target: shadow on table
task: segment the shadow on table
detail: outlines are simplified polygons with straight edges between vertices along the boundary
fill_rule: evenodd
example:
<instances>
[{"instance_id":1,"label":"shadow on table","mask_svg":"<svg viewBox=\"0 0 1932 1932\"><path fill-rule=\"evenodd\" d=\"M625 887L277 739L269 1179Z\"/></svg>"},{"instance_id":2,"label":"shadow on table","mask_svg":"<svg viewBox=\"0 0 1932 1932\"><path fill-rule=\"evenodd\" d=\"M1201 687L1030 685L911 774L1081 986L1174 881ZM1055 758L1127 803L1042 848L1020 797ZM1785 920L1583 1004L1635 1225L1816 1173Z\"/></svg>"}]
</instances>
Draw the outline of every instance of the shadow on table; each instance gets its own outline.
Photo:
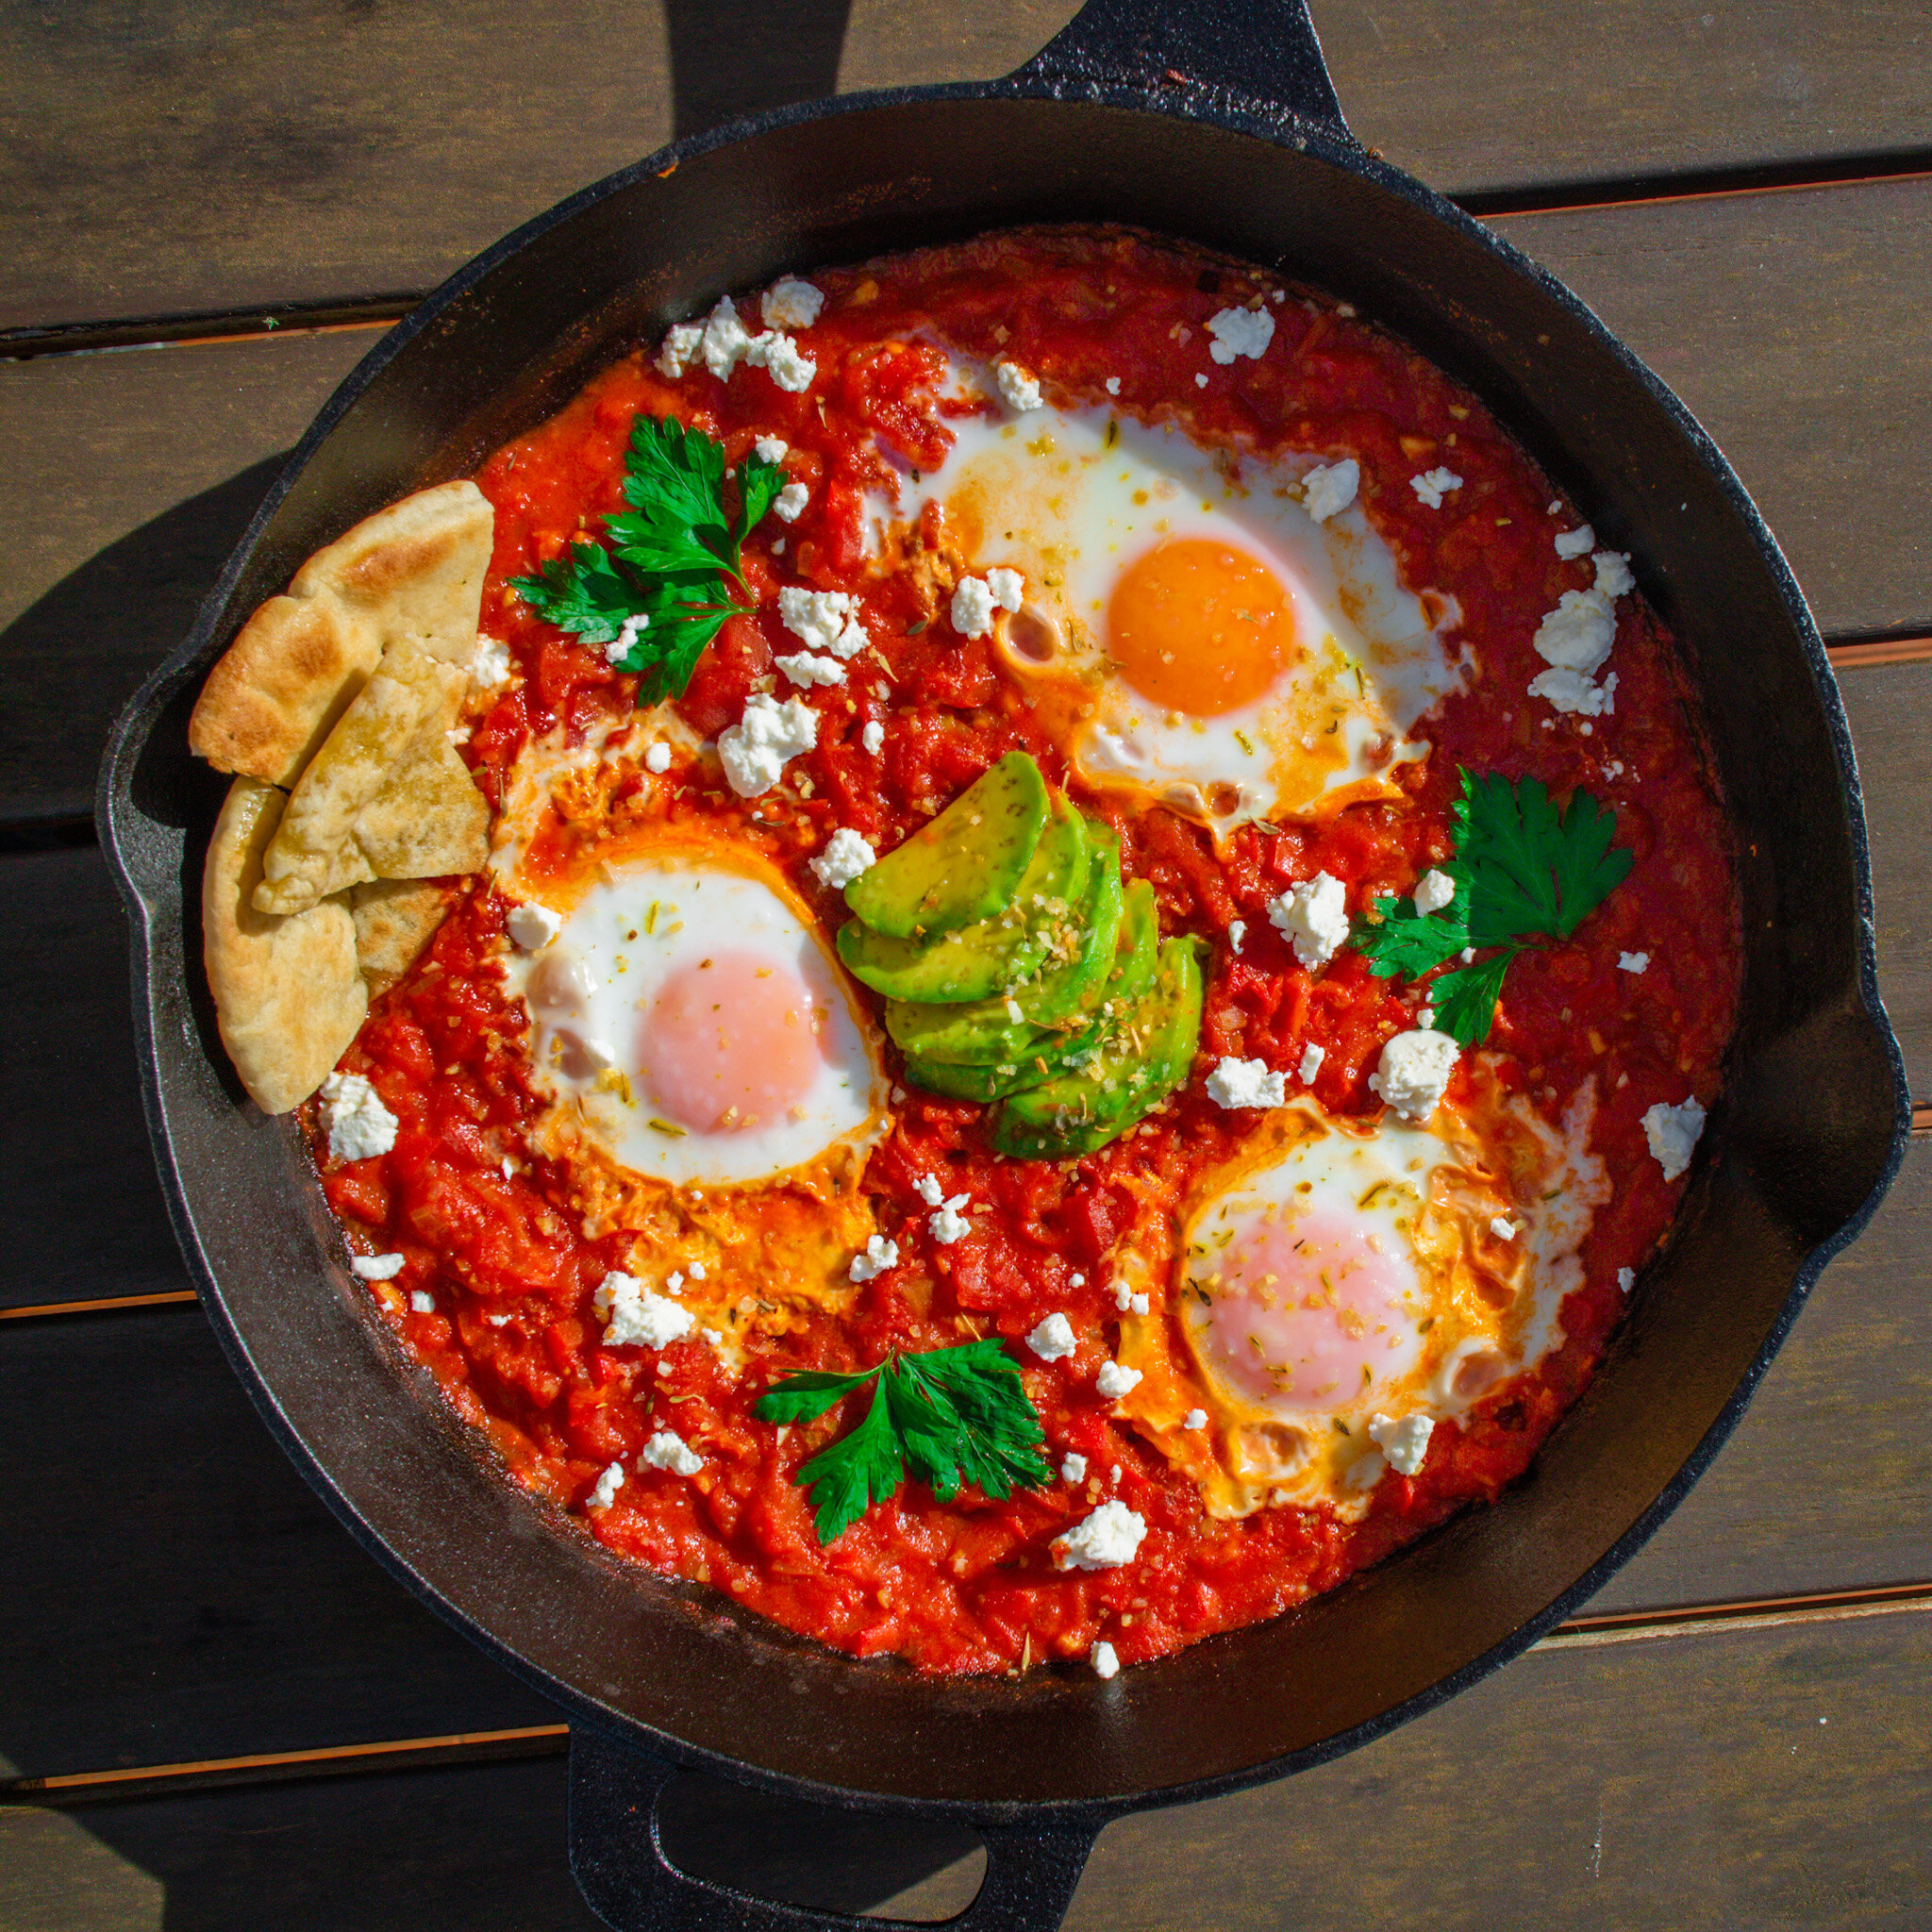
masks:
<instances>
[{"instance_id":1,"label":"shadow on table","mask_svg":"<svg viewBox=\"0 0 1932 1932\"><path fill-rule=\"evenodd\" d=\"M849 0L742 0L727 8L710 0L666 0L674 95L675 135L680 139L748 114L834 93L850 9Z\"/></svg>"}]
</instances>

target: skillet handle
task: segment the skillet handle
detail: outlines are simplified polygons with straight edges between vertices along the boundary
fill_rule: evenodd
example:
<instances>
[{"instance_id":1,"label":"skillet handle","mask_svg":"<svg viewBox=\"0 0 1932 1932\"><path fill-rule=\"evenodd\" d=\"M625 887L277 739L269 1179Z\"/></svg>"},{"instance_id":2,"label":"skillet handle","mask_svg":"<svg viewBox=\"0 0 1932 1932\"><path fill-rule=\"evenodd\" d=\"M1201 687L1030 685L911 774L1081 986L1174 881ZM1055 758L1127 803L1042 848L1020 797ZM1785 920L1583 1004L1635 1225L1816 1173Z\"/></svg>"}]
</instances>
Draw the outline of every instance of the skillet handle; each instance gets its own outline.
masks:
<instances>
[{"instance_id":1,"label":"skillet handle","mask_svg":"<svg viewBox=\"0 0 1932 1932\"><path fill-rule=\"evenodd\" d=\"M568 1840L571 1870L588 1904L612 1932L924 1932L916 1922L857 1916L771 1901L682 1873L664 1855L658 1815L658 1795L678 1770L580 1724L571 1726ZM987 1871L979 1892L965 1912L945 1922L950 1932L1051 1932L1062 1923L1097 1832L1097 1823L1049 1818L1042 1823L974 1824L987 1846Z\"/></svg>"},{"instance_id":2,"label":"skillet handle","mask_svg":"<svg viewBox=\"0 0 1932 1932\"><path fill-rule=\"evenodd\" d=\"M1188 95L1204 90L1222 92L1273 119L1290 118L1313 125L1354 146L1305 0L1091 0L1044 49L1011 77L1022 85L1043 83L1053 94L1126 90L1158 108L1165 90L1175 90L1174 111L1190 112Z\"/></svg>"}]
</instances>

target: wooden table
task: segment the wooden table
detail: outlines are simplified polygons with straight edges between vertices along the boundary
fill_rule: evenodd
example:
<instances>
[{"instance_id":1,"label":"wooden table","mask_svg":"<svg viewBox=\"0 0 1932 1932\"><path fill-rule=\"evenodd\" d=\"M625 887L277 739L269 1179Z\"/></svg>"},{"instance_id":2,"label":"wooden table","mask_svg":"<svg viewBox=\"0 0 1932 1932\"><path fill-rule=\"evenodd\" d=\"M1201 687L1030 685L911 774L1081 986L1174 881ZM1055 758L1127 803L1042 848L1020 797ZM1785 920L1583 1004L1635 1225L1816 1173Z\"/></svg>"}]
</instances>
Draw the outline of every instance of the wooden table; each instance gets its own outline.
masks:
<instances>
[{"instance_id":1,"label":"wooden table","mask_svg":"<svg viewBox=\"0 0 1932 1932\"><path fill-rule=\"evenodd\" d=\"M771 102L842 89L1002 73L1072 13L1070 0L703 5L242 0L142 9L8 0L0 8L0 904L6 907L0 1311L0 1927L49 1928L591 1927L563 1864L564 1737L556 1713L406 1598L337 1530L265 1436L216 1353L162 1218L131 1067L123 923L88 816L100 741L117 707L186 625L291 442L328 391L421 291L514 223L670 137ZM1932 1145L1917 1145L1871 1231L1827 1273L1737 1435L1676 1518L1574 1623L1448 1707L1322 1771L1206 1805L1124 1820L1102 1835L1071 1926L1919 1925L1932 1920L1927 1666L1932 1660ZM1765 508L1835 648L1872 814L1883 980L1918 1098L1932 1103L1932 739L1916 711L1932 694L1932 381L1924 311L1932 281L1932 19L1922 1L1708 0L1315 0L1341 96L1361 139L1463 201L1580 291L1710 426ZM970 1897L979 1869L968 1840L771 1811L693 1781L678 1809L687 1855L819 1903L947 1913Z\"/></svg>"}]
</instances>

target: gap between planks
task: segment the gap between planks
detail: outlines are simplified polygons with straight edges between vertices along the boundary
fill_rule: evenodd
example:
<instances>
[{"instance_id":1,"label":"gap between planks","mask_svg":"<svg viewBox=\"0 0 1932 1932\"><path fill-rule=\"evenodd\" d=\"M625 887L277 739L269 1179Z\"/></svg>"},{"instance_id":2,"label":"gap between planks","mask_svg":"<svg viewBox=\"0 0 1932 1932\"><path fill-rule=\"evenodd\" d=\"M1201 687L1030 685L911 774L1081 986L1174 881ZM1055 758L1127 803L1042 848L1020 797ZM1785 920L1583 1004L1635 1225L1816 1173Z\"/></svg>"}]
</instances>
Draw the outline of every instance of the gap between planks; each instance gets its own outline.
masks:
<instances>
[{"instance_id":1,"label":"gap between planks","mask_svg":"<svg viewBox=\"0 0 1932 1932\"><path fill-rule=\"evenodd\" d=\"M150 1797L238 1785L554 1757L568 1750L568 1724L543 1725L175 1763L0 1780L0 1803L24 1802L50 1806ZM1833 1624L1932 1610L1932 1583L1920 1582L1843 1591L1573 1619L1534 1644L1534 1650L1561 1650Z\"/></svg>"}]
</instances>

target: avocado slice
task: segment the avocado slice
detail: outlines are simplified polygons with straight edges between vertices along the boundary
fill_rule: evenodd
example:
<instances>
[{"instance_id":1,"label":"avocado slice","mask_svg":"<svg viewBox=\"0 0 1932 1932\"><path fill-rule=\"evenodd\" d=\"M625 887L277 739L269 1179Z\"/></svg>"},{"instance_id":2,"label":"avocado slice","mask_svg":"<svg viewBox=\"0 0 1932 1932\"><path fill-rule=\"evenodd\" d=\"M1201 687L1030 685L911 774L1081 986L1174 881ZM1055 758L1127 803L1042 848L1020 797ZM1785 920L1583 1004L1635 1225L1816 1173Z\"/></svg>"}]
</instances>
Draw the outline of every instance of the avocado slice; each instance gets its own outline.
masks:
<instances>
[{"instance_id":1,"label":"avocado slice","mask_svg":"<svg viewBox=\"0 0 1932 1932\"><path fill-rule=\"evenodd\" d=\"M1052 934L1085 893L1091 858L1085 819L1062 798L1057 798L1026 870L997 913L959 929L912 939L883 935L856 919L841 926L834 941L841 959L861 982L894 1000L937 1004L959 1004L983 999L1019 986L1039 971L1046 958Z\"/></svg>"},{"instance_id":2,"label":"avocado slice","mask_svg":"<svg viewBox=\"0 0 1932 1932\"><path fill-rule=\"evenodd\" d=\"M1008 903L1031 862L1048 817L1049 800L1044 778L1031 756L1018 751L1003 757L936 816L844 888L849 909L877 933L900 939L955 931L992 916Z\"/></svg>"},{"instance_id":3,"label":"avocado slice","mask_svg":"<svg viewBox=\"0 0 1932 1932\"><path fill-rule=\"evenodd\" d=\"M1022 1158L1054 1158L1094 1151L1125 1132L1186 1079L1198 1043L1204 992L1203 942L1191 935L1169 940L1161 947L1155 983L1127 1012L1110 1021L1091 1048L1061 1074L1006 1098L994 1124L993 1144L999 1152Z\"/></svg>"},{"instance_id":4,"label":"avocado slice","mask_svg":"<svg viewBox=\"0 0 1932 1932\"><path fill-rule=\"evenodd\" d=\"M1089 820L1086 827L1092 854L1086 901L1062 928L1072 950L1011 995L1026 1020L1042 1026L1058 1025L1087 1011L1100 996L1103 982L1114 959L1124 909L1119 836L1104 822Z\"/></svg>"}]
</instances>

